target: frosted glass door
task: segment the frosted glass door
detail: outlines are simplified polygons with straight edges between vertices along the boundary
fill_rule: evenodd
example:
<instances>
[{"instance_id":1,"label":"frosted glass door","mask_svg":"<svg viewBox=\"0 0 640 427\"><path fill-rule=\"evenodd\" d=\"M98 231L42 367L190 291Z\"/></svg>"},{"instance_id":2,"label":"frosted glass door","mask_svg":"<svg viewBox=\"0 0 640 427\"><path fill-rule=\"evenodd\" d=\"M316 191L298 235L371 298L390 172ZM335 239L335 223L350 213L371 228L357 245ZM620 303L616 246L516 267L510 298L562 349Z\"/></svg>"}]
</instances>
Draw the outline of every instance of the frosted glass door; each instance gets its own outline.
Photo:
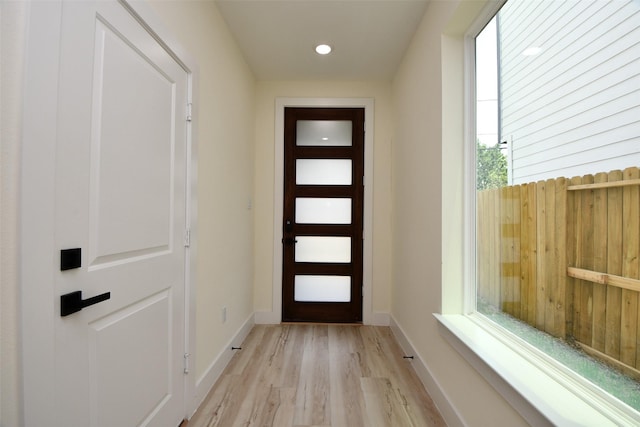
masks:
<instances>
[{"instance_id":1,"label":"frosted glass door","mask_svg":"<svg viewBox=\"0 0 640 427\"><path fill-rule=\"evenodd\" d=\"M347 263L351 262L351 237L318 236L296 236L295 262L335 263Z\"/></svg>"},{"instance_id":2,"label":"frosted glass door","mask_svg":"<svg viewBox=\"0 0 640 427\"><path fill-rule=\"evenodd\" d=\"M352 146L352 122L344 120L340 121L326 120L297 120L297 135L296 146Z\"/></svg>"},{"instance_id":3,"label":"frosted glass door","mask_svg":"<svg viewBox=\"0 0 640 427\"><path fill-rule=\"evenodd\" d=\"M296 198L295 205L295 222L301 224L351 224L352 202L351 198Z\"/></svg>"},{"instance_id":4,"label":"frosted glass door","mask_svg":"<svg viewBox=\"0 0 640 427\"><path fill-rule=\"evenodd\" d=\"M295 280L294 300L300 302L349 302L351 299L351 278L348 276L324 276L296 275Z\"/></svg>"},{"instance_id":5,"label":"frosted glass door","mask_svg":"<svg viewBox=\"0 0 640 427\"><path fill-rule=\"evenodd\" d=\"M285 110L285 171L282 239L283 249L283 321L357 322L362 320L362 245L364 132L363 109L319 109L293 108Z\"/></svg>"},{"instance_id":6,"label":"frosted glass door","mask_svg":"<svg viewBox=\"0 0 640 427\"><path fill-rule=\"evenodd\" d=\"M351 185L352 181L352 161L349 159L298 159L296 162L296 184L301 185Z\"/></svg>"}]
</instances>

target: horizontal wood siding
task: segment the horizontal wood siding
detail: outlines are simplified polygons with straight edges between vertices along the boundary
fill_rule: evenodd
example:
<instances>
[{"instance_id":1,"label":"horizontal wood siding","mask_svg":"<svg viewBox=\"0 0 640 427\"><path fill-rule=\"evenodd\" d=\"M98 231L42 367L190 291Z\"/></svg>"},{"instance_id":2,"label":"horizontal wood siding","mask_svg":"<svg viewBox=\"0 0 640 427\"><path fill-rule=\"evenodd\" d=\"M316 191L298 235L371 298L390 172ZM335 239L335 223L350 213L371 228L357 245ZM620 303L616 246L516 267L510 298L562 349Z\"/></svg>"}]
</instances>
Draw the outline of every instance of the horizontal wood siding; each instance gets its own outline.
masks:
<instances>
[{"instance_id":1,"label":"horizontal wood siding","mask_svg":"<svg viewBox=\"0 0 640 427\"><path fill-rule=\"evenodd\" d=\"M512 183L517 184L564 176L586 175L605 170L620 169L640 164L640 3L636 1L604 1L536 2L514 0L506 3L499 15L500 60L501 136L512 144L510 162ZM543 49L537 56L523 56L523 52L534 45Z\"/></svg>"}]
</instances>

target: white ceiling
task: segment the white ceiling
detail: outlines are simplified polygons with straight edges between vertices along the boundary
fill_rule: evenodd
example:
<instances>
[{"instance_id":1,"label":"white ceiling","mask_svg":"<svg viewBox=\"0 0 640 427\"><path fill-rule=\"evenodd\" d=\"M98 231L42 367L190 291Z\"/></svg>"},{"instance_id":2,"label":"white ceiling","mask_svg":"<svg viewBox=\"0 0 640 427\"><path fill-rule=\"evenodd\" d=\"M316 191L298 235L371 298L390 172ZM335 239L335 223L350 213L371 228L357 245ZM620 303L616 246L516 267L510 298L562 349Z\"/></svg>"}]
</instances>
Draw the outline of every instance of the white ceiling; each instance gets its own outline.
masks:
<instances>
[{"instance_id":1,"label":"white ceiling","mask_svg":"<svg viewBox=\"0 0 640 427\"><path fill-rule=\"evenodd\" d=\"M216 0L219 8L248 63L258 80L391 80L424 13L428 0ZM314 47L322 42L331 45L334 50L330 55L322 56L315 53Z\"/></svg>"}]
</instances>

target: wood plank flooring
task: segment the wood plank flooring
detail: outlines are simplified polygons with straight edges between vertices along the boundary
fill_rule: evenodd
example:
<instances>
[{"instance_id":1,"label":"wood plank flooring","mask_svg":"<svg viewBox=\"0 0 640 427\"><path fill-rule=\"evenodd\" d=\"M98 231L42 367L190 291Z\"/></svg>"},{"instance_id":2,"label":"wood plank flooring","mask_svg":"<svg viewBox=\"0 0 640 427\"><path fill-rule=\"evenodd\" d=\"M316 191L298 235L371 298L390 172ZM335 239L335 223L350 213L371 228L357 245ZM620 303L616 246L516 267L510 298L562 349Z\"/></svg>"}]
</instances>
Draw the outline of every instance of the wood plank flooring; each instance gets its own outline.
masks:
<instances>
[{"instance_id":1,"label":"wood plank flooring","mask_svg":"<svg viewBox=\"0 0 640 427\"><path fill-rule=\"evenodd\" d=\"M251 332L197 412L189 422L187 427L215 427L254 426L295 427L310 426L323 427L442 426L446 425L426 391L405 359L389 328L357 325L284 324L280 325L256 325Z\"/></svg>"}]
</instances>

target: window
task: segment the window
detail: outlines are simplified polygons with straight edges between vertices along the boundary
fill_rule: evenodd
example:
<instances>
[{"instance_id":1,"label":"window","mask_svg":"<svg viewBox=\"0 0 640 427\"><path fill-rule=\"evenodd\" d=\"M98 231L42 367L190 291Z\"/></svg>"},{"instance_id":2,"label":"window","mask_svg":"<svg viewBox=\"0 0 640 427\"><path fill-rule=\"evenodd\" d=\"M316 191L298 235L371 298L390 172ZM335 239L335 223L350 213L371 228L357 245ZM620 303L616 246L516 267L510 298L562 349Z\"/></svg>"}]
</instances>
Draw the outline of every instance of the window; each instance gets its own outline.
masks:
<instances>
[{"instance_id":1,"label":"window","mask_svg":"<svg viewBox=\"0 0 640 427\"><path fill-rule=\"evenodd\" d=\"M475 39L476 136L474 143L476 163L475 228L475 308L478 313L528 343L632 408L640 412L640 22L639 1L543 1L509 0Z\"/></svg>"}]
</instances>

